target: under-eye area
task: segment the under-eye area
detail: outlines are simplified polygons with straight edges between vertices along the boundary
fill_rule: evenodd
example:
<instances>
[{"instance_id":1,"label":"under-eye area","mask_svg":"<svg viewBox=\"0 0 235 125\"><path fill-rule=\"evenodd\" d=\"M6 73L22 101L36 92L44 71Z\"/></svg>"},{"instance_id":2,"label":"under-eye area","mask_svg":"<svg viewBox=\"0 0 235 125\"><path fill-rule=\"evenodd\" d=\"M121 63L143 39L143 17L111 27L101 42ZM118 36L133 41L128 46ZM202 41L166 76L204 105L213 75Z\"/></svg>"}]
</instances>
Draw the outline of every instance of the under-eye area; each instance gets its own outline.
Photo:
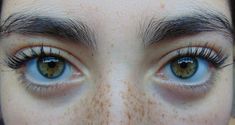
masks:
<instances>
[{"instance_id":1,"label":"under-eye area","mask_svg":"<svg viewBox=\"0 0 235 125\"><path fill-rule=\"evenodd\" d=\"M153 84L162 89L166 92L168 92L174 96L184 99L190 98L199 97L208 93L213 86L213 81L214 77L219 70L225 65L226 60L228 56L225 51L221 49L216 49L219 47L211 46L207 44L203 46L190 46L178 49L170 52L161 58L162 64L165 64L159 68L156 73L152 75L153 80Z\"/></svg>"},{"instance_id":2,"label":"under-eye area","mask_svg":"<svg viewBox=\"0 0 235 125\"><path fill-rule=\"evenodd\" d=\"M12 69L16 70L20 75L21 82L25 87L29 91L34 94L42 96L53 95L62 91L67 91L80 84L84 81L85 77L83 70L83 65L77 59L67 52L51 46L45 46L36 46L24 47L23 49L19 49L16 53L12 54L8 54L8 56L5 60L5 63Z\"/></svg>"}]
</instances>

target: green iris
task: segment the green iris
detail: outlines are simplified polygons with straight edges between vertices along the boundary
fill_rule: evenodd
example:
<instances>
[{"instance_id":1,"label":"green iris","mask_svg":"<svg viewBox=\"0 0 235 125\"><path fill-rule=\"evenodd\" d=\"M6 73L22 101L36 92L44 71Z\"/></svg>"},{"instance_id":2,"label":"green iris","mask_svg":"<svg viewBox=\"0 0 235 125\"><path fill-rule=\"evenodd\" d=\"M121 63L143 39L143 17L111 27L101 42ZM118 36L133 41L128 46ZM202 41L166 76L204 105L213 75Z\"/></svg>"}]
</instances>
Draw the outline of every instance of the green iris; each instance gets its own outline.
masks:
<instances>
[{"instance_id":1,"label":"green iris","mask_svg":"<svg viewBox=\"0 0 235 125\"><path fill-rule=\"evenodd\" d=\"M49 79L53 79L58 77L62 75L65 69L65 61L63 59L55 57L41 57L43 58L39 58L37 62L37 66L39 71L41 75Z\"/></svg>"},{"instance_id":2,"label":"green iris","mask_svg":"<svg viewBox=\"0 0 235 125\"><path fill-rule=\"evenodd\" d=\"M179 78L183 79L187 79L191 77L197 72L198 68L198 62L196 58L188 57L182 57L184 58L180 58L175 60L171 63L171 69L174 75Z\"/></svg>"}]
</instances>

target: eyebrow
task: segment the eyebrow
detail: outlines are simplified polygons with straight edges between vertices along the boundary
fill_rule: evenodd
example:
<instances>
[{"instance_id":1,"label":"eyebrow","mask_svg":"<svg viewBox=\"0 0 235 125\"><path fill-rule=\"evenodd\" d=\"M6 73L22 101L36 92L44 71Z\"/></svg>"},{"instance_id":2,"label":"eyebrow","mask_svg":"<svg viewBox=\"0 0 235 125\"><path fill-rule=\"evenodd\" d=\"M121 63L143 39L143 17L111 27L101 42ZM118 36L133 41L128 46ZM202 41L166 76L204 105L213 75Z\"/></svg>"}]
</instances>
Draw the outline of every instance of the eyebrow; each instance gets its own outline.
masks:
<instances>
[{"instance_id":1,"label":"eyebrow","mask_svg":"<svg viewBox=\"0 0 235 125\"><path fill-rule=\"evenodd\" d=\"M56 38L60 38L72 41L77 43L81 43L85 45L94 49L96 48L95 36L92 30L87 25L80 21L70 19L58 18L46 16L37 16L36 14L32 15L33 14L26 14L17 13L10 15L6 20L5 19L1 25L1 32L0 37L3 37L11 33L15 33L27 35L46 35L51 36Z\"/></svg>"},{"instance_id":2,"label":"eyebrow","mask_svg":"<svg viewBox=\"0 0 235 125\"><path fill-rule=\"evenodd\" d=\"M233 29L228 19L222 14L217 12L213 12L201 11L199 12L195 12L187 15L183 15L176 17L164 18L159 20L159 19L152 18L147 25L144 25L145 29L141 33L142 39L144 43L145 46L149 46L160 41L167 39L175 38L183 36L191 35L204 32L216 32L220 33L225 36L231 38L229 39L233 39L232 35L233 33Z\"/></svg>"}]
</instances>

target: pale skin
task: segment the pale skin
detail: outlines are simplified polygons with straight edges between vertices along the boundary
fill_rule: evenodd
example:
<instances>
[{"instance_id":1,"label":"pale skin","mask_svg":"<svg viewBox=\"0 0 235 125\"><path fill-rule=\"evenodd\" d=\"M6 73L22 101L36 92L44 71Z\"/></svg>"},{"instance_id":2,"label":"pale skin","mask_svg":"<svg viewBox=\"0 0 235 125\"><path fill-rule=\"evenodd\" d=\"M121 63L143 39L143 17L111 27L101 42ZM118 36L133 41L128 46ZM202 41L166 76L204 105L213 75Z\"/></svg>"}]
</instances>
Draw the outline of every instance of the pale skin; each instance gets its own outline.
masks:
<instances>
[{"instance_id":1,"label":"pale skin","mask_svg":"<svg viewBox=\"0 0 235 125\"><path fill-rule=\"evenodd\" d=\"M2 20L6 19L10 15L17 12L23 12L58 18L68 18L78 20L85 23L94 31L96 44L96 49L92 49L84 45L44 35L33 34L29 35L18 33L12 33L3 37L0 43L0 53L1 59L6 56L5 52L14 53L16 51L29 46L38 46L43 45L56 47L71 54L76 58L64 57L74 63L74 67L80 68L85 77L73 85L69 85L56 91L55 93L41 96L27 90L20 82L25 82L19 79L22 69L12 70L1 62L1 105L3 118L6 125L224 125L228 124L229 119L232 106L232 66L230 65L219 70L215 69L211 69L214 73L210 80L213 84L209 90L195 97L194 94L190 95L184 93L179 95L169 92L173 87L168 88L153 80L156 72L160 72L169 58L164 56L177 49L186 47L190 44L195 47L207 43L214 45L218 48L221 48L228 57L223 65L229 64L233 61L232 52L232 41L229 36L216 32L204 32L188 35L184 35L180 37L160 40L158 43L148 46L144 46L140 33L142 29L139 27L153 18L159 20L165 17L174 17L192 13L198 7L207 10L214 10L225 15L229 22L231 21L229 6L227 1L223 0L139 0L132 1L118 0L65 0L5 0L3 5ZM179 94L182 90L172 90Z\"/></svg>"}]
</instances>

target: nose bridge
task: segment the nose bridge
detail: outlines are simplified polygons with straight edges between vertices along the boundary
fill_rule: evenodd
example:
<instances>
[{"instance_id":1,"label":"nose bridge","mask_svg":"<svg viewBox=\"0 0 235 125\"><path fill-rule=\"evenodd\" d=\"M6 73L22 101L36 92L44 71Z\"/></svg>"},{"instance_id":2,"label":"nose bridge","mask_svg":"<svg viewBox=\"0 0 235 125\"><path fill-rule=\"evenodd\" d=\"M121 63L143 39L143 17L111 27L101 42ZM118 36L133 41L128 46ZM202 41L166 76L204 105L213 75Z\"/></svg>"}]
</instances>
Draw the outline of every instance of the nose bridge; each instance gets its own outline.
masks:
<instances>
[{"instance_id":1,"label":"nose bridge","mask_svg":"<svg viewBox=\"0 0 235 125\"><path fill-rule=\"evenodd\" d=\"M107 109L109 113L109 124L112 125L119 125L124 121L125 117L125 99L123 96L124 93L126 93L128 86L127 81L131 79L132 78L128 77L130 73L129 69L126 64L120 63L112 63L103 70L104 71L103 75L104 74L102 86L108 86L109 90L107 94L106 92L106 97L109 101L110 104L108 108L107 106Z\"/></svg>"},{"instance_id":2,"label":"nose bridge","mask_svg":"<svg viewBox=\"0 0 235 125\"><path fill-rule=\"evenodd\" d=\"M132 125L127 122L128 120L128 114L131 115L127 109L133 105L127 100L133 97L131 95L134 91L129 91L128 93L128 88L132 88L132 90L136 90L134 86L137 84L136 72L135 71L139 64L139 55L135 55L141 51L141 44L132 36L134 36L133 32L134 28L127 28L129 32L123 30L121 24L115 25L107 23L106 27L102 28L100 32L105 33L105 35L100 35L98 38L99 43L98 47L97 58L97 63L98 67L97 69L98 75L96 83L99 86L96 92L101 94L100 96L104 97L109 104L105 106L106 114L102 113L99 117L106 120L108 125L128 125L126 124ZM107 90L105 94L101 88L108 88L108 92ZM112 17L111 20L115 21ZM137 41L134 44L133 41Z\"/></svg>"},{"instance_id":3,"label":"nose bridge","mask_svg":"<svg viewBox=\"0 0 235 125\"><path fill-rule=\"evenodd\" d=\"M125 63L119 62L115 62L117 63L112 63L103 68L102 73L101 71L102 76L97 84L99 84L99 86L97 90L96 95L100 95L96 97L98 98L102 98L99 103L102 103L101 108L103 108L105 112L102 112L99 117L105 121L109 125L129 125L140 124L142 123L137 123L144 119L145 110L144 105L145 101L143 96L137 86L138 82L137 78L132 75L133 73L131 68ZM109 103L104 105L103 106L104 103Z\"/></svg>"}]
</instances>

